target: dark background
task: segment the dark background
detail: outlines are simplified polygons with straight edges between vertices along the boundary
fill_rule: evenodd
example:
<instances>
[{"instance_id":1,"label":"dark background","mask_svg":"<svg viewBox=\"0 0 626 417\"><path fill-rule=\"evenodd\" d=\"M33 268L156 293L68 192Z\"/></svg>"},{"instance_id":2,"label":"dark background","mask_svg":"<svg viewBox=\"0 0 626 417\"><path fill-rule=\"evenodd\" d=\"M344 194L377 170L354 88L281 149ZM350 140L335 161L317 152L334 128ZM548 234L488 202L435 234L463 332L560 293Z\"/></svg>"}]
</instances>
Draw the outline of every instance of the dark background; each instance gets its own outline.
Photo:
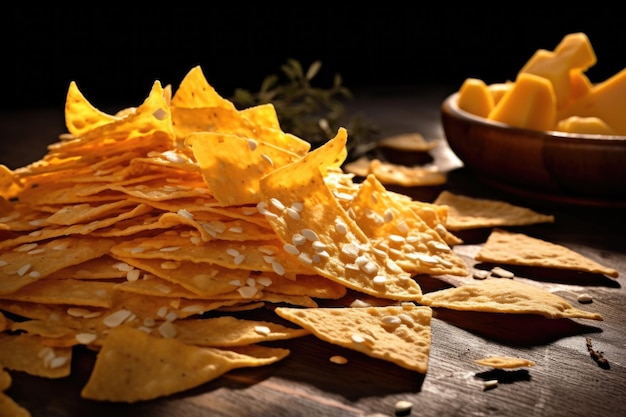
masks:
<instances>
[{"instance_id":1,"label":"dark background","mask_svg":"<svg viewBox=\"0 0 626 417\"><path fill-rule=\"evenodd\" d=\"M534 5L527 2L496 3L484 8L474 2L455 5L451 2L384 2L379 6L327 4L316 2L292 2L293 6L279 7L269 2L242 3L221 1L191 6L173 3L116 4L101 2L83 7L66 7L51 1L38 7L29 2L3 6L2 66L3 72L2 111L47 107L62 108L69 82L74 80L90 102L101 110L140 104L147 95L154 80L176 87L193 66L200 65L209 81L222 96L229 97L236 86L257 91L265 75L278 72L287 58L296 58L306 67L314 60L322 60L322 71L314 82L321 87L329 84L336 72L343 77L343 84L354 91L381 85L416 87L421 85L442 84L457 88L467 76L480 78L490 83L510 80L538 48L552 50L567 33L582 31L588 34L599 62L587 72L591 80L597 83L626 67L625 18L621 12L598 3Z\"/></svg>"}]
</instances>

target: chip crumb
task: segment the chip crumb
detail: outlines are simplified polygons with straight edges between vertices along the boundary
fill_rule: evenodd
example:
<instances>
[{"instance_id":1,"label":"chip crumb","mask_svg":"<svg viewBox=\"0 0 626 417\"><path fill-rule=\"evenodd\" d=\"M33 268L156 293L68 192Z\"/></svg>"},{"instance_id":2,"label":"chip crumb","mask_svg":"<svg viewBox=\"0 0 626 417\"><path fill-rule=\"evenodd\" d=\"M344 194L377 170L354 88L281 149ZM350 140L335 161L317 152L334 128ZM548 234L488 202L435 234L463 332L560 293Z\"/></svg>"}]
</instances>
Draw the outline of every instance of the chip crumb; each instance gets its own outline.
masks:
<instances>
[{"instance_id":1,"label":"chip crumb","mask_svg":"<svg viewBox=\"0 0 626 417\"><path fill-rule=\"evenodd\" d=\"M396 402L394 410L395 410L395 415L398 416L406 416L410 414L411 413L413 404L410 402L405 400L401 400L397 402Z\"/></svg>"},{"instance_id":2,"label":"chip crumb","mask_svg":"<svg viewBox=\"0 0 626 417\"><path fill-rule=\"evenodd\" d=\"M483 385L484 391L496 388L498 384L498 380L494 379L495 380L488 380L484 381Z\"/></svg>"},{"instance_id":3,"label":"chip crumb","mask_svg":"<svg viewBox=\"0 0 626 417\"><path fill-rule=\"evenodd\" d=\"M491 274L503 278L508 278L510 279L514 277L514 273L503 268L498 266L495 267L491 269Z\"/></svg>"},{"instance_id":4,"label":"chip crumb","mask_svg":"<svg viewBox=\"0 0 626 417\"><path fill-rule=\"evenodd\" d=\"M577 299L578 302L582 304L588 304L593 302L593 300L592 296L586 293L582 294L580 294Z\"/></svg>"},{"instance_id":5,"label":"chip crumb","mask_svg":"<svg viewBox=\"0 0 626 417\"><path fill-rule=\"evenodd\" d=\"M347 364L348 360L344 357L339 355L334 355L329 358L330 362L341 365Z\"/></svg>"},{"instance_id":6,"label":"chip crumb","mask_svg":"<svg viewBox=\"0 0 626 417\"><path fill-rule=\"evenodd\" d=\"M489 271L485 270L474 270L473 273L473 278L475 279L482 280L487 278L489 274Z\"/></svg>"}]
</instances>

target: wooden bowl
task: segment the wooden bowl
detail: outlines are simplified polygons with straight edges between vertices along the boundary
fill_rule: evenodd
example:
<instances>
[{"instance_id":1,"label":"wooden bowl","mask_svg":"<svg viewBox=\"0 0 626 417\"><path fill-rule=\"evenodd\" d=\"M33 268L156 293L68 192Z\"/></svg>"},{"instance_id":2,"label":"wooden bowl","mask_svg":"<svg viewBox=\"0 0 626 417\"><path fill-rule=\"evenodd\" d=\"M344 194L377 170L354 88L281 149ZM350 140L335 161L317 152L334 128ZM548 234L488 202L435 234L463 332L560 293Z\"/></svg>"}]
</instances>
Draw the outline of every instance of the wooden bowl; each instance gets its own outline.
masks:
<instances>
[{"instance_id":1,"label":"wooden bowl","mask_svg":"<svg viewBox=\"0 0 626 417\"><path fill-rule=\"evenodd\" d=\"M458 93L454 93L445 99L441 107L441 119L446 139L451 149L463 162L465 166L486 182L503 189L545 199L577 202L626 203L626 136L587 135L550 131L539 131L513 127L507 124L491 121L462 110L457 105Z\"/></svg>"}]
</instances>

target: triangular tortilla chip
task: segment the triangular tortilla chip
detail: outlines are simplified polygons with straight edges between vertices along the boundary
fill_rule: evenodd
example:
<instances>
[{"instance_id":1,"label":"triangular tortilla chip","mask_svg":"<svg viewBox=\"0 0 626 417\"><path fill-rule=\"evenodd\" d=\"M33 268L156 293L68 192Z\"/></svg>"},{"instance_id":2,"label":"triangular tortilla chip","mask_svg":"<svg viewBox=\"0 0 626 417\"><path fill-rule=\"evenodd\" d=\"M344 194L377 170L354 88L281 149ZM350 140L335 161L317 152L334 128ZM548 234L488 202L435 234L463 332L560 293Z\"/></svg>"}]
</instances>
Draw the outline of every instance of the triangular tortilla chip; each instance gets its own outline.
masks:
<instances>
[{"instance_id":1,"label":"triangular tortilla chip","mask_svg":"<svg viewBox=\"0 0 626 417\"><path fill-rule=\"evenodd\" d=\"M535 362L527 359L513 357L495 356L491 356L475 360L475 363L481 365L499 369L506 369L524 367L530 367L535 365Z\"/></svg>"},{"instance_id":2,"label":"triangular tortilla chip","mask_svg":"<svg viewBox=\"0 0 626 417\"><path fill-rule=\"evenodd\" d=\"M491 278L482 281L457 287L440 290L425 294L422 298L421 303L428 306L465 311L472 311L519 314L538 314L550 319L565 318L581 318L595 320L604 320L599 313L588 312L574 307L563 298L539 287L511 279L501 278Z\"/></svg>"},{"instance_id":3,"label":"triangular tortilla chip","mask_svg":"<svg viewBox=\"0 0 626 417\"><path fill-rule=\"evenodd\" d=\"M476 198L452 193L448 191L442 191L434 202L434 204L448 206L448 216L446 226L448 230L455 231L477 228L482 228L502 226L520 226L541 223L552 223L556 220L553 215L542 214L530 209L518 206L502 201L487 199Z\"/></svg>"},{"instance_id":4,"label":"triangular tortilla chip","mask_svg":"<svg viewBox=\"0 0 626 417\"><path fill-rule=\"evenodd\" d=\"M602 274L616 279L620 273L614 269L600 264L564 246L536 238L520 233L511 232L500 229L494 229L475 257L476 261L526 266L562 269Z\"/></svg>"},{"instance_id":5,"label":"triangular tortilla chip","mask_svg":"<svg viewBox=\"0 0 626 417\"><path fill-rule=\"evenodd\" d=\"M404 368L423 373L427 372L431 340L430 322L432 317L432 309L407 303L401 306L365 307L361 308L320 308L310 309L279 307L274 310L278 315L308 330L320 339L330 343L361 352L369 356L394 363Z\"/></svg>"},{"instance_id":6,"label":"triangular tortilla chip","mask_svg":"<svg viewBox=\"0 0 626 417\"><path fill-rule=\"evenodd\" d=\"M132 402L151 399L183 391L198 386L216 378L234 368L267 365L282 359L290 352L286 349L266 348L265 357L256 357L218 349L193 346L183 343L178 340L153 337L142 331L126 326L120 326L111 330L98 354L91 376L81 392L83 398L105 401Z\"/></svg>"}]
</instances>

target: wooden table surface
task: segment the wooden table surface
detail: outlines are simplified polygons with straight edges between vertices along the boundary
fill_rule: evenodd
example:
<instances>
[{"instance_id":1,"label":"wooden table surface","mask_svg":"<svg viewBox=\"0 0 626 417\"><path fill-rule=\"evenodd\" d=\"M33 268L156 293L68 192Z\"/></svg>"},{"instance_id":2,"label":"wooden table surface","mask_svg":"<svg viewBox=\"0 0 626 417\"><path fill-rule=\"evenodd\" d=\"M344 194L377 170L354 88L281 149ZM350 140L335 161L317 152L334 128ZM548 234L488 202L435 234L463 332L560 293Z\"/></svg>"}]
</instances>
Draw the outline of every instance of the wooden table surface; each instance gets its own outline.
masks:
<instances>
[{"instance_id":1,"label":"wooden table surface","mask_svg":"<svg viewBox=\"0 0 626 417\"><path fill-rule=\"evenodd\" d=\"M463 167L450 171L445 187L437 188L400 189L418 200L430 201L443 189L476 197L501 199L555 215L556 223L529 226L520 230L541 238L566 246L619 271L619 279L593 275L516 270L517 277L534 280L578 307L577 294L587 293L593 296L594 303L580 306L603 314L604 321L559 319L553 320L527 315L506 315L435 310L432 322L432 341L428 372L423 375L321 341L311 336L271 344L289 348L292 354L270 366L234 370L213 381L190 391L157 400L131 404L100 403L81 399L78 393L87 380L96 354L78 349L73 360L71 377L47 380L12 371L13 383L6 393L36 417L103 416L197 417L204 416L244 417L249 416L393 416L395 403L401 400L413 403L411 416L626 416L626 291L622 283L626 275L625 205L566 205L511 194L485 185ZM428 139L441 141L436 153L441 163L456 167L458 163L445 144L439 121L439 104L452 89L424 88L393 92L382 90L359 94L349 108L376 123L384 134L420 132ZM20 166L44 156L46 144L56 141L56 134L64 131L62 109L41 109L0 114L0 162L11 167ZM473 360L490 355L520 356L535 362L536 366L517 370L499 371L476 365ZM471 263L471 258L486 236L484 231L463 236L466 242L455 249ZM587 340L608 360L608 367L600 367L587 350ZM442 281L433 278L420 280L424 292L436 289ZM331 355L343 355L350 361L341 366L329 362ZM496 388L485 390L482 382L493 379L500 381Z\"/></svg>"}]
</instances>

